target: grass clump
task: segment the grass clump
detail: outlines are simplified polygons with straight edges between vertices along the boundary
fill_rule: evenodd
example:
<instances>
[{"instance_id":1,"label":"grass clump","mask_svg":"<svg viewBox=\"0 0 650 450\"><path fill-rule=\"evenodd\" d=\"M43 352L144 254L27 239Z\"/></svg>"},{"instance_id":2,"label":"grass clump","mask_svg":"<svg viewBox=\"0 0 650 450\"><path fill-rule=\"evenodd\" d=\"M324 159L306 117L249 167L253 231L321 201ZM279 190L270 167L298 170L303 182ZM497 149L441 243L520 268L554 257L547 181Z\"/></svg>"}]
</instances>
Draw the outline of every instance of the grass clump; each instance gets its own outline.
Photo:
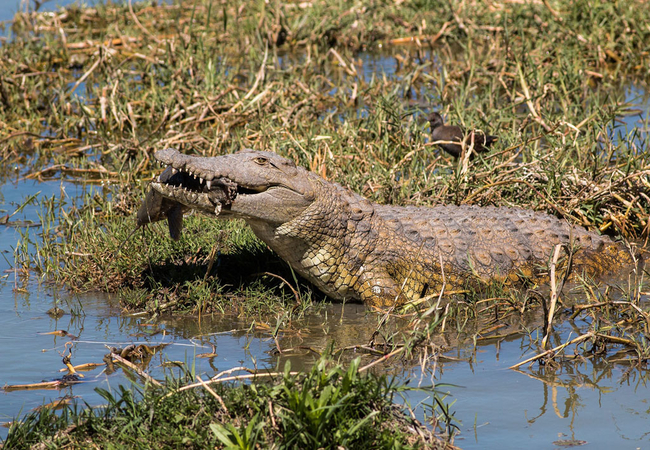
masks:
<instances>
[{"instance_id":1,"label":"grass clump","mask_svg":"<svg viewBox=\"0 0 650 450\"><path fill-rule=\"evenodd\" d=\"M385 376L360 373L358 358L347 368L329 363L323 357L308 373L291 374L289 365L271 382L254 381L250 384L211 383L211 393L201 388L183 389L181 385L190 379L170 381L168 388L157 390L148 388L137 392L121 387L115 393L98 389L108 404L97 408L69 406L59 414L45 409L12 425L3 448L65 447L70 448L106 447L117 448L173 448L189 446L195 448L341 448L452 448L393 402L401 389Z\"/></svg>"},{"instance_id":2,"label":"grass clump","mask_svg":"<svg viewBox=\"0 0 650 450\"><path fill-rule=\"evenodd\" d=\"M262 314L279 307L300 311L311 304L309 295L295 295L297 282L288 266L273 255L241 221L208 220L197 215L185 216L182 237L177 243L169 238L166 221L149 225L136 231L135 219L121 217L116 210L123 201L103 197L92 190L80 202L75 198L69 205L66 199L49 199L41 202L42 212L41 217L45 232L42 236L24 235L22 244L16 251L16 261L26 269L42 274L50 282L66 286L73 291L101 291L119 294L123 306L130 310L144 310L157 314L172 311L196 313L212 312ZM250 295L251 286L255 295Z\"/></svg>"}]
</instances>

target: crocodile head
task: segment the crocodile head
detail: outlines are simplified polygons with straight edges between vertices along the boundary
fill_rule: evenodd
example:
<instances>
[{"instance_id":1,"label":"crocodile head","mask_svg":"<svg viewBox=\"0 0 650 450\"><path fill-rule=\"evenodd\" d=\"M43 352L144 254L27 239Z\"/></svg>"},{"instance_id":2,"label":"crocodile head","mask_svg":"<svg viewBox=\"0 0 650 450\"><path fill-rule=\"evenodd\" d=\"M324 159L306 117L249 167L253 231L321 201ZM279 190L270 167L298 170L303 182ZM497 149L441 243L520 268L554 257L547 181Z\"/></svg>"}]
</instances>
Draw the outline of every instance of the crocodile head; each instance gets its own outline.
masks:
<instances>
[{"instance_id":1,"label":"crocodile head","mask_svg":"<svg viewBox=\"0 0 650 450\"><path fill-rule=\"evenodd\" d=\"M155 156L157 160L171 168L174 177L162 177L151 183L151 188L164 197L209 215L242 218L247 220L262 221L276 226L289 221L296 217L308 207L315 198L313 186L307 171L295 165L293 161L283 158L272 152L256 151L248 149L232 154L215 157L201 157L182 154L174 149L165 149L156 152Z\"/></svg>"}]
</instances>

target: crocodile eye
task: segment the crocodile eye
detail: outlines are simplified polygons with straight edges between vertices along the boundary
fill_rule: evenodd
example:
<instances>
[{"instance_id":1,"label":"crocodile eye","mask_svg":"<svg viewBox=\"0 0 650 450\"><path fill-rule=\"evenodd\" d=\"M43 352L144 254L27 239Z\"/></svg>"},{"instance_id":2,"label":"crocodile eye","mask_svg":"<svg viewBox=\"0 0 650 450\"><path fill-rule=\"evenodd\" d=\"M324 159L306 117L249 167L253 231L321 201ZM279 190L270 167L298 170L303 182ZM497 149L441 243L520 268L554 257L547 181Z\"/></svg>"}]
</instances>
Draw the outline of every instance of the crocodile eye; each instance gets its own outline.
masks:
<instances>
[{"instance_id":1,"label":"crocodile eye","mask_svg":"<svg viewBox=\"0 0 650 450\"><path fill-rule=\"evenodd\" d=\"M268 164L268 159L260 156L261 157L256 157L252 160L255 160L253 161L260 165L264 165Z\"/></svg>"}]
</instances>

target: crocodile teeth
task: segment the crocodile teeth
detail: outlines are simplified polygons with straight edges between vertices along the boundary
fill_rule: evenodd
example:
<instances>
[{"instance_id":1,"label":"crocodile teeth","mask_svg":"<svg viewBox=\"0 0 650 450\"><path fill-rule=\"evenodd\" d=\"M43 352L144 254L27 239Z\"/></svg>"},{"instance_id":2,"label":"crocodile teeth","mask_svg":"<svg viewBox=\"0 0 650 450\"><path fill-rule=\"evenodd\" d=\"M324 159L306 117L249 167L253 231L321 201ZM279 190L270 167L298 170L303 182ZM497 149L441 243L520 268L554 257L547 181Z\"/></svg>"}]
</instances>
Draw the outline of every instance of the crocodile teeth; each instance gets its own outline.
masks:
<instances>
[{"instance_id":1,"label":"crocodile teeth","mask_svg":"<svg viewBox=\"0 0 650 450\"><path fill-rule=\"evenodd\" d=\"M172 174L174 174L178 173L178 169L177 169L173 167L172 168Z\"/></svg>"},{"instance_id":2,"label":"crocodile teeth","mask_svg":"<svg viewBox=\"0 0 650 450\"><path fill-rule=\"evenodd\" d=\"M161 183L161 179L159 174L157 177L157 182L160 183Z\"/></svg>"},{"instance_id":3,"label":"crocodile teeth","mask_svg":"<svg viewBox=\"0 0 650 450\"><path fill-rule=\"evenodd\" d=\"M222 207L220 203L217 203L215 207L215 208L214 212L217 217L220 214Z\"/></svg>"},{"instance_id":4,"label":"crocodile teeth","mask_svg":"<svg viewBox=\"0 0 650 450\"><path fill-rule=\"evenodd\" d=\"M192 171L188 171L189 175L193 177L194 176Z\"/></svg>"},{"instance_id":5,"label":"crocodile teeth","mask_svg":"<svg viewBox=\"0 0 650 450\"><path fill-rule=\"evenodd\" d=\"M201 176L199 179L201 184L203 184L204 180Z\"/></svg>"},{"instance_id":6,"label":"crocodile teeth","mask_svg":"<svg viewBox=\"0 0 650 450\"><path fill-rule=\"evenodd\" d=\"M213 180L206 180L206 185L208 190L210 190L211 189L212 181Z\"/></svg>"}]
</instances>

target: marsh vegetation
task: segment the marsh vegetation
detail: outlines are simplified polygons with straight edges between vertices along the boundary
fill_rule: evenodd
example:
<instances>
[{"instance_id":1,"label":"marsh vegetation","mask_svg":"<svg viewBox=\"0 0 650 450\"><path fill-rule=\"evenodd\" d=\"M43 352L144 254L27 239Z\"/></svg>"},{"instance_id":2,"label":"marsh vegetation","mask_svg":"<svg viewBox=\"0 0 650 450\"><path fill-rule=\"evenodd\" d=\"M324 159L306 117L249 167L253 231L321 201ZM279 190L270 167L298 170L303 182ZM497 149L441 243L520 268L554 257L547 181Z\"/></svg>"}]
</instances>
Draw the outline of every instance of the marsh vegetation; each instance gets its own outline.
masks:
<instances>
[{"instance_id":1,"label":"marsh vegetation","mask_svg":"<svg viewBox=\"0 0 650 450\"><path fill-rule=\"evenodd\" d=\"M15 290L26 289L33 277L76 292L99 291L117 294L125 310L145 313L152 322L168 314L230 314L249 319L252 327L265 327L272 340L300 328L301 319L330 301L283 264L242 222L221 222L191 214L179 242L170 241L165 224L153 224L135 232L135 215L150 180L161 171L152 158L153 151L168 147L203 156L220 155L245 147L274 151L379 203L423 206L443 203L524 207L542 211L644 248L650 236L650 153L648 149L648 116L627 93L646 92L650 71L650 10L644 0L492 2L360 1L350 2L200 1L195 2L103 4L18 13L7 27L0 49L0 181L11 182L62 180L59 194L25 198L40 207L40 229L26 228L14 250ZM457 345L526 334L538 355L516 367L541 364L551 373L591 359L629 366L627 373L647 377L650 325L646 268L612 281L607 289L591 280L513 291L495 283L478 292L454 292L397 310L377 312L370 340L308 349L324 356L311 372L299 375L280 370L272 383L229 386L212 393L171 395L182 380L170 380L165 390L144 388L137 400L126 390L119 398L106 394L108 406L100 411L69 409L62 415L43 411L12 429L5 445L82 446L91 443L131 446L156 423L160 445L222 445L230 449L270 445L293 447L322 441L323 429L336 430L331 446L373 441L377 447L443 445L391 405L397 387L380 375L360 375L358 365L373 367L396 361L431 372L445 350ZM446 116L446 122L500 136L490 151L470 158L454 158L431 144L427 117L434 110ZM434 429L452 440L455 424L442 397L432 390ZM553 324L577 319L581 325L571 339L553 338ZM83 196L70 196L65 188L74 184L83 186ZM287 411L300 412L312 422L300 422ZM364 351L361 363L350 356L351 349ZM289 430L303 430L299 441L291 441ZM6 211L4 223L11 223L14 211Z\"/></svg>"}]
</instances>

